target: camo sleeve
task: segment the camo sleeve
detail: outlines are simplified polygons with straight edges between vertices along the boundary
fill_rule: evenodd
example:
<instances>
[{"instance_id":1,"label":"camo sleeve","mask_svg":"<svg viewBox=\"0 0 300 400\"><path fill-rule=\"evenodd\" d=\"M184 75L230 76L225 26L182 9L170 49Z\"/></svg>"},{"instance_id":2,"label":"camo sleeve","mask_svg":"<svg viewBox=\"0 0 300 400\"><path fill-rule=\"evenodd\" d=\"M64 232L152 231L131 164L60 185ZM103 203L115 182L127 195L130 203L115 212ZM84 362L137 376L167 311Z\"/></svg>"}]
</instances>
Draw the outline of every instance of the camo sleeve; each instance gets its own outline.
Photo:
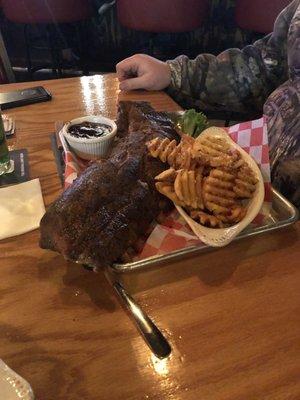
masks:
<instances>
[{"instance_id":1,"label":"camo sleeve","mask_svg":"<svg viewBox=\"0 0 300 400\"><path fill-rule=\"evenodd\" d=\"M168 89L169 94L177 101L186 107L195 106L205 110L246 112L250 110L261 111L264 103L269 94L277 87L288 79L288 65L287 44L290 25L299 4L300 0L294 0L280 13L276 20L273 32L253 44L247 46L241 50L236 48L229 49L216 56L209 54L202 54L191 60L186 56L182 55L171 61L167 61L171 69L171 84Z\"/></svg>"}]
</instances>

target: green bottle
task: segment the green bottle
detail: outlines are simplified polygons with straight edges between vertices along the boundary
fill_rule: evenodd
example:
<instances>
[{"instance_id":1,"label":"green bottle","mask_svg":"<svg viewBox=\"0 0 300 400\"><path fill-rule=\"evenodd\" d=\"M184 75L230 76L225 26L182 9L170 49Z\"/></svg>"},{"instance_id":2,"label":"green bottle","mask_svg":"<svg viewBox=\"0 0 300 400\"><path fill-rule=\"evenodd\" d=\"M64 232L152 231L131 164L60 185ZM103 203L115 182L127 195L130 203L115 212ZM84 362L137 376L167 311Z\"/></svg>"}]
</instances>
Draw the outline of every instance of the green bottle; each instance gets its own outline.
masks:
<instances>
[{"instance_id":1,"label":"green bottle","mask_svg":"<svg viewBox=\"0 0 300 400\"><path fill-rule=\"evenodd\" d=\"M7 144L6 138L3 121L2 119L2 115L0 113L0 175L4 174L10 170L10 163L9 152Z\"/></svg>"}]
</instances>

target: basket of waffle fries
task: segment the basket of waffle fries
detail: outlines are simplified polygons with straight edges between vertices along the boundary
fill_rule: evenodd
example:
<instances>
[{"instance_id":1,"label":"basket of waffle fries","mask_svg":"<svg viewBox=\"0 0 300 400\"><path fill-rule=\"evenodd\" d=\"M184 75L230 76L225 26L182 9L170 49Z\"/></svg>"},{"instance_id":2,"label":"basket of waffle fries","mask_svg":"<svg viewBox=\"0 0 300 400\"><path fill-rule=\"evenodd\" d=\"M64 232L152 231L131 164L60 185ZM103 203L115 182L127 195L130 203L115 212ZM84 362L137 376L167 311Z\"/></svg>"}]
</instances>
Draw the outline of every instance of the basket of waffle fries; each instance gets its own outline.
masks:
<instances>
[{"instance_id":1,"label":"basket of waffle fries","mask_svg":"<svg viewBox=\"0 0 300 400\"><path fill-rule=\"evenodd\" d=\"M249 225L259 212L264 200L264 183L260 170L252 157L233 141L223 128L211 127L204 130L199 137L194 138L182 133L180 143L166 139L157 138L147 143L148 150L151 156L159 159L168 165L167 169L156 177L156 187L158 191L173 201L178 211L188 224L198 238L205 244L216 247L220 247L228 244L248 225Z\"/></svg>"}]
</instances>

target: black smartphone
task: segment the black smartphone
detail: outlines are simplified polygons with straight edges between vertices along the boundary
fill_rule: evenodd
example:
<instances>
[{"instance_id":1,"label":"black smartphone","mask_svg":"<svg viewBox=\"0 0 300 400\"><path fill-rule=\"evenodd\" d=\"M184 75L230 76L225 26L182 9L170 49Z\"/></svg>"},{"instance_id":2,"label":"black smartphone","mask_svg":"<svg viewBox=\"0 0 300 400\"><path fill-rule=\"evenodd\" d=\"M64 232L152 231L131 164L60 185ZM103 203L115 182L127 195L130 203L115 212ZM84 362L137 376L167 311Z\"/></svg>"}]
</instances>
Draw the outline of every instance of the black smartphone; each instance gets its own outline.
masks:
<instances>
[{"instance_id":1,"label":"black smartphone","mask_svg":"<svg viewBox=\"0 0 300 400\"><path fill-rule=\"evenodd\" d=\"M49 101L52 97L50 93L43 87L39 85L39 87L28 88L26 89L4 93L0 93L0 106L2 110L26 105L40 102Z\"/></svg>"}]
</instances>

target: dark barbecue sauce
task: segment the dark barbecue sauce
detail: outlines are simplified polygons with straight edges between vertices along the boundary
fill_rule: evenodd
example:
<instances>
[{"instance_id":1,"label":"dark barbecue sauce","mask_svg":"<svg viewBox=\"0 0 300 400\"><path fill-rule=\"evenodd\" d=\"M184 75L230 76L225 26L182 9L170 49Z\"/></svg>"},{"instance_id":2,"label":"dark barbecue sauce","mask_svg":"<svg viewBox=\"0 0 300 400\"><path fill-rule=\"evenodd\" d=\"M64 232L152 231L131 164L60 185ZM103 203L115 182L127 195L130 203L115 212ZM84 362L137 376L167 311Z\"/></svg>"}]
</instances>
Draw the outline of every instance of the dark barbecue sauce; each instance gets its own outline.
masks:
<instances>
[{"instance_id":1,"label":"dark barbecue sauce","mask_svg":"<svg viewBox=\"0 0 300 400\"><path fill-rule=\"evenodd\" d=\"M107 134L111 132L113 128L109 125L103 123L87 122L87 121L79 124L75 124L70 126L68 130L69 134L70 134L75 137L80 138L86 138L90 139L94 138L98 138Z\"/></svg>"}]
</instances>

